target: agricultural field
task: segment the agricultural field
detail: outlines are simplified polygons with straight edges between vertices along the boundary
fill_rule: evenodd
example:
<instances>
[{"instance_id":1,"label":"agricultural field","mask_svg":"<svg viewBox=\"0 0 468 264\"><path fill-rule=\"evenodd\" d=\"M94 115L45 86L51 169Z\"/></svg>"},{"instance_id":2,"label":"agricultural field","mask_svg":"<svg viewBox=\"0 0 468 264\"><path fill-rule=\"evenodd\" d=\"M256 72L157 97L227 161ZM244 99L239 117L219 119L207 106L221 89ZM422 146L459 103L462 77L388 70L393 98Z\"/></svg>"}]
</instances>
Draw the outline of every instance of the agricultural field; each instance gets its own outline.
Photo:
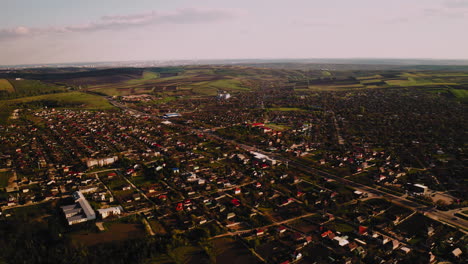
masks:
<instances>
[{"instance_id":1,"label":"agricultural field","mask_svg":"<svg viewBox=\"0 0 468 264\"><path fill-rule=\"evenodd\" d=\"M100 96L79 92L74 92L49 94L36 96L19 98L10 100L0 100L0 123L4 123L12 113L13 109L22 107L23 106L30 108L47 106L49 107L60 108L64 107L74 109L101 110L112 109L113 107L106 99Z\"/></svg>"},{"instance_id":2,"label":"agricultural field","mask_svg":"<svg viewBox=\"0 0 468 264\"><path fill-rule=\"evenodd\" d=\"M450 93L458 99L463 100L467 100L468 98L468 90L460 89L449 89Z\"/></svg>"},{"instance_id":3,"label":"agricultural field","mask_svg":"<svg viewBox=\"0 0 468 264\"><path fill-rule=\"evenodd\" d=\"M170 94L189 95L216 95L218 90L233 91L245 91L250 89L243 83L244 78L235 78L231 76L219 76L213 73L213 70L194 69L190 69L181 73L165 77L158 73L145 71L140 79L135 79L118 83L106 84L102 84L88 87L90 90L108 95L126 96L124 95L155 93L166 95Z\"/></svg>"},{"instance_id":4,"label":"agricultural field","mask_svg":"<svg viewBox=\"0 0 468 264\"><path fill-rule=\"evenodd\" d=\"M308 88L313 91L336 91L351 90L367 88L364 85L360 84L349 84L345 85L310 85Z\"/></svg>"},{"instance_id":5,"label":"agricultural field","mask_svg":"<svg viewBox=\"0 0 468 264\"><path fill-rule=\"evenodd\" d=\"M206 95L216 95L218 90L233 91L243 90L244 91L249 90L249 88L243 87L240 80L234 79L225 79L221 80L211 81L198 83L188 86L191 87L193 92L197 94Z\"/></svg>"},{"instance_id":6,"label":"agricultural field","mask_svg":"<svg viewBox=\"0 0 468 264\"><path fill-rule=\"evenodd\" d=\"M9 93L13 93L15 90L12 84L6 79L0 79L0 92L4 91Z\"/></svg>"},{"instance_id":7,"label":"agricultural field","mask_svg":"<svg viewBox=\"0 0 468 264\"><path fill-rule=\"evenodd\" d=\"M137 79L126 81L127 84L135 84L144 83L144 82L149 80L158 78L159 76L159 74L152 72L148 71L144 71L141 79Z\"/></svg>"},{"instance_id":8,"label":"agricultural field","mask_svg":"<svg viewBox=\"0 0 468 264\"><path fill-rule=\"evenodd\" d=\"M9 91L11 92L7 95L4 95L3 98L16 98L32 96L54 93L63 92L67 90L64 87L53 84L47 83L37 80L29 80L23 79L25 80L9 80L10 86ZM2 90L1 87L3 82L0 81L0 90ZM6 86L3 84L4 88ZM6 79L1 79L4 80Z\"/></svg>"}]
</instances>

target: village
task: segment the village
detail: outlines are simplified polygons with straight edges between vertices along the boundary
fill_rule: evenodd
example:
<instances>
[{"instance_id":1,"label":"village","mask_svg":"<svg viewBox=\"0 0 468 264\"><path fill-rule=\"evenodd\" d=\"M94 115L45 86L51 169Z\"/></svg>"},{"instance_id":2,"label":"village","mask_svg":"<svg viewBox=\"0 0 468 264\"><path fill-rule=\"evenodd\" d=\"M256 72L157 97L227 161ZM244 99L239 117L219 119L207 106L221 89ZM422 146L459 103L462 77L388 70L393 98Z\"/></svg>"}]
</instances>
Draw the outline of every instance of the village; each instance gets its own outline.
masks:
<instances>
[{"instance_id":1,"label":"village","mask_svg":"<svg viewBox=\"0 0 468 264\"><path fill-rule=\"evenodd\" d=\"M285 97L280 94L271 99L240 94L235 98L222 93L218 97L198 100L179 100L154 107L134 98L111 99L121 110L97 111L45 108L39 111L25 110L15 112L21 117L15 123L1 127L0 142L4 147L0 162L4 174L9 175L2 194L2 218L14 217L14 209L52 203L64 226L88 230L91 224L96 226L95 244L113 223L131 220L132 225L141 226L147 236L168 237L183 244L203 240L215 242L231 239L243 249L243 255L255 262L280 263L305 263L309 261L344 262L425 259L432 263L445 259L460 261L467 239L457 225L466 219L457 219L455 224L440 222L425 214L434 207L451 210L464 207L461 203L434 185L441 184L434 173L429 179L428 170L437 166L437 159L424 157L422 166L414 165L414 160L394 154L401 143L385 144L372 139L372 131L367 131L367 140L356 140L356 135L346 132L357 125L332 109L323 112L323 102L306 102L316 110L306 112L292 107L281 109L271 103ZM359 187L346 185L338 180L308 171L310 164L339 177L422 206L415 209ZM416 137L411 144L435 149ZM314 97L298 97L294 107L302 107L304 101ZM436 152L451 151L454 143L449 142L442 151L440 145ZM187 110L204 104L200 111Z\"/></svg>"}]
</instances>

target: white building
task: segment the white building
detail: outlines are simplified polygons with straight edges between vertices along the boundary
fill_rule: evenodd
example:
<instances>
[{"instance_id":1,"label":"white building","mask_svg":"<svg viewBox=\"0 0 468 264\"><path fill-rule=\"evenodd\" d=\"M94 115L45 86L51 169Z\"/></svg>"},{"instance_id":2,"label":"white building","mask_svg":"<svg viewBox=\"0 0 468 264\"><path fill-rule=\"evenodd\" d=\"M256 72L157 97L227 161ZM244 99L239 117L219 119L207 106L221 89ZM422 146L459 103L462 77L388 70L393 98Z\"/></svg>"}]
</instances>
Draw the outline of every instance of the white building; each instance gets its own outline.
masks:
<instances>
[{"instance_id":1,"label":"white building","mask_svg":"<svg viewBox=\"0 0 468 264\"><path fill-rule=\"evenodd\" d=\"M231 96L230 94L226 92L221 92L223 93L218 93L217 98L221 100L226 100L232 97Z\"/></svg>"},{"instance_id":2,"label":"white building","mask_svg":"<svg viewBox=\"0 0 468 264\"><path fill-rule=\"evenodd\" d=\"M182 115L178 113L167 113L165 114L164 114L163 118L166 118L179 117Z\"/></svg>"},{"instance_id":3,"label":"white building","mask_svg":"<svg viewBox=\"0 0 468 264\"><path fill-rule=\"evenodd\" d=\"M96 219L96 215L94 211L82 193L78 191L78 192L73 193L73 197L75 201L75 204L71 205L62 206L61 208L63 211L67 221L69 225L71 225Z\"/></svg>"},{"instance_id":4,"label":"white building","mask_svg":"<svg viewBox=\"0 0 468 264\"><path fill-rule=\"evenodd\" d=\"M254 157L255 159L259 161L264 162L270 165L274 165L278 162L276 160L269 157L263 154L256 152L252 151L250 152Z\"/></svg>"},{"instance_id":5,"label":"white building","mask_svg":"<svg viewBox=\"0 0 468 264\"><path fill-rule=\"evenodd\" d=\"M109 216L115 215L119 215L122 213L123 209L121 206L117 206L115 207L111 207L103 209L97 209L98 213L101 217L103 219L107 218Z\"/></svg>"},{"instance_id":6,"label":"white building","mask_svg":"<svg viewBox=\"0 0 468 264\"><path fill-rule=\"evenodd\" d=\"M98 159L88 159L87 158L86 163L89 169L90 168L94 166L100 166L100 167L112 164L118 160L118 157L116 156L112 156L114 157L110 157Z\"/></svg>"}]
</instances>

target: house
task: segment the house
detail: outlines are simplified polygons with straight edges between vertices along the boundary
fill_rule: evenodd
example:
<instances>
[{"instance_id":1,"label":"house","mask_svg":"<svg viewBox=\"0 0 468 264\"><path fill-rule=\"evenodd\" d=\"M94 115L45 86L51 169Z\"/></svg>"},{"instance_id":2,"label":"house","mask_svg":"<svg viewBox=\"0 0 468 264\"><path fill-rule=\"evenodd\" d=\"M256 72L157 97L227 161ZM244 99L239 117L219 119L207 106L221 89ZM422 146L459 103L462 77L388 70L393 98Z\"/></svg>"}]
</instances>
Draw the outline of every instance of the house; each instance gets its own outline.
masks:
<instances>
[{"instance_id":1,"label":"house","mask_svg":"<svg viewBox=\"0 0 468 264\"><path fill-rule=\"evenodd\" d=\"M222 100L226 100L230 98L231 96L230 94L225 91L223 92L218 92L217 99Z\"/></svg>"},{"instance_id":2,"label":"house","mask_svg":"<svg viewBox=\"0 0 468 264\"><path fill-rule=\"evenodd\" d=\"M264 123L252 123L251 126L254 127L264 126Z\"/></svg>"},{"instance_id":3,"label":"house","mask_svg":"<svg viewBox=\"0 0 468 264\"><path fill-rule=\"evenodd\" d=\"M256 231L256 235L259 236L264 235L264 233L265 233L263 229L259 229Z\"/></svg>"},{"instance_id":4,"label":"house","mask_svg":"<svg viewBox=\"0 0 468 264\"><path fill-rule=\"evenodd\" d=\"M419 184L413 184L413 192L423 195L427 195L429 190L430 189L426 186Z\"/></svg>"},{"instance_id":5,"label":"house","mask_svg":"<svg viewBox=\"0 0 468 264\"><path fill-rule=\"evenodd\" d=\"M97 209L98 213L101 217L103 219L107 218L108 216L119 215L122 213L123 209L121 206L117 206L115 207L111 207L103 209Z\"/></svg>"},{"instance_id":6,"label":"house","mask_svg":"<svg viewBox=\"0 0 468 264\"><path fill-rule=\"evenodd\" d=\"M363 226L359 226L359 230L358 231L360 235L363 235L367 233L368 228Z\"/></svg>"},{"instance_id":7,"label":"house","mask_svg":"<svg viewBox=\"0 0 468 264\"><path fill-rule=\"evenodd\" d=\"M76 203L72 205L61 206L61 208L69 225L71 225L96 219L96 215L94 211L82 193L78 191L78 192L73 193L73 197Z\"/></svg>"},{"instance_id":8,"label":"house","mask_svg":"<svg viewBox=\"0 0 468 264\"><path fill-rule=\"evenodd\" d=\"M277 230L278 230L279 233L283 233L286 232L287 228L284 226L279 226Z\"/></svg>"},{"instance_id":9,"label":"house","mask_svg":"<svg viewBox=\"0 0 468 264\"><path fill-rule=\"evenodd\" d=\"M238 206L240 206L240 201L237 199L232 199L231 202L233 205L237 207Z\"/></svg>"},{"instance_id":10,"label":"house","mask_svg":"<svg viewBox=\"0 0 468 264\"><path fill-rule=\"evenodd\" d=\"M456 248L456 249L452 251L452 254L456 257L458 258L462 253L461 249L460 248Z\"/></svg>"},{"instance_id":11,"label":"house","mask_svg":"<svg viewBox=\"0 0 468 264\"><path fill-rule=\"evenodd\" d=\"M344 237L335 236L333 239L337 241L338 241L339 245L341 246L345 246L349 244L349 241L348 241L346 236Z\"/></svg>"},{"instance_id":12,"label":"house","mask_svg":"<svg viewBox=\"0 0 468 264\"><path fill-rule=\"evenodd\" d=\"M227 218L228 220L235 217L237 215L233 212L231 212L227 214Z\"/></svg>"},{"instance_id":13,"label":"house","mask_svg":"<svg viewBox=\"0 0 468 264\"><path fill-rule=\"evenodd\" d=\"M169 118L178 117L182 116L178 113L167 113L165 114L164 114L163 118L167 118L165 119Z\"/></svg>"}]
</instances>

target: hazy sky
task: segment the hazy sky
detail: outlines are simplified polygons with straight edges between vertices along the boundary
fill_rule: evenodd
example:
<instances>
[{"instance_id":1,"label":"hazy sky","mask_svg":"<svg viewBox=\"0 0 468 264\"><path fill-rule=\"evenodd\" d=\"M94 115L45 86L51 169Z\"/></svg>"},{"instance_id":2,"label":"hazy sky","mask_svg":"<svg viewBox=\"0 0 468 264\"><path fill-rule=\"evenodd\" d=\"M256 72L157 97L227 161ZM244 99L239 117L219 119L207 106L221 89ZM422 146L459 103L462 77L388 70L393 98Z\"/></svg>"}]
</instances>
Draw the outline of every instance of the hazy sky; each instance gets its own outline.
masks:
<instances>
[{"instance_id":1,"label":"hazy sky","mask_svg":"<svg viewBox=\"0 0 468 264\"><path fill-rule=\"evenodd\" d=\"M266 0L66 0L0 0L0 65L36 63L136 60L251 58L428 58L468 59L468 0Z\"/></svg>"}]
</instances>

